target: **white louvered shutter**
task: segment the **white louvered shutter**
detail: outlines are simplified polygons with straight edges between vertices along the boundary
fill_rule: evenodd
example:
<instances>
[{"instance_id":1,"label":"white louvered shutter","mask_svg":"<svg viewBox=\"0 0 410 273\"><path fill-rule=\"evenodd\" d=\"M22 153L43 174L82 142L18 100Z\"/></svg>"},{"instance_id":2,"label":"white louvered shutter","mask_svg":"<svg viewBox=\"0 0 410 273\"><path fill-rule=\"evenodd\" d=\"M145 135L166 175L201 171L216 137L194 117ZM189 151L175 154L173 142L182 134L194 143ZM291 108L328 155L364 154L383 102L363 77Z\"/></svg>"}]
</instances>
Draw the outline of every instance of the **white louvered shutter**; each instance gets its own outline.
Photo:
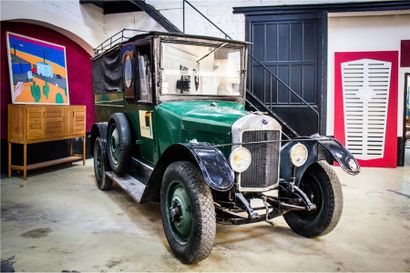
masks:
<instances>
[{"instance_id":1,"label":"white louvered shutter","mask_svg":"<svg viewBox=\"0 0 410 273\"><path fill-rule=\"evenodd\" d=\"M372 59L362 59L354 61L342 63L343 102L344 108L344 119L346 142L346 147L359 159L366 160L384 158L384 153L386 124L391 71L391 63Z\"/></svg>"}]
</instances>

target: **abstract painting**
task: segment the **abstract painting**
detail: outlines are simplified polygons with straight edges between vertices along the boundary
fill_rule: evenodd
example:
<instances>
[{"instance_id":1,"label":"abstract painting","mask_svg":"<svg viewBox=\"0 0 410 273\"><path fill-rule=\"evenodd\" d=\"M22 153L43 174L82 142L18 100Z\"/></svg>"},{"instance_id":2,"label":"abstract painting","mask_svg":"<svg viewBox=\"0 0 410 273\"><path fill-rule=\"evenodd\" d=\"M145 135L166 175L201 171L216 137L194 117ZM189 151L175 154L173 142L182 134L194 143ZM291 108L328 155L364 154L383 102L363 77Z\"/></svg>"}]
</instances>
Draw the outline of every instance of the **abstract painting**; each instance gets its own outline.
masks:
<instances>
[{"instance_id":1,"label":"abstract painting","mask_svg":"<svg viewBox=\"0 0 410 273\"><path fill-rule=\"evenodd\" d=\"M7 41L12 103L21 104L69 104L69 94L67 76L67 68L65 47L60 45L55 44L29 37L14 33L7 32Z\"/></svg>"}]
</instances>

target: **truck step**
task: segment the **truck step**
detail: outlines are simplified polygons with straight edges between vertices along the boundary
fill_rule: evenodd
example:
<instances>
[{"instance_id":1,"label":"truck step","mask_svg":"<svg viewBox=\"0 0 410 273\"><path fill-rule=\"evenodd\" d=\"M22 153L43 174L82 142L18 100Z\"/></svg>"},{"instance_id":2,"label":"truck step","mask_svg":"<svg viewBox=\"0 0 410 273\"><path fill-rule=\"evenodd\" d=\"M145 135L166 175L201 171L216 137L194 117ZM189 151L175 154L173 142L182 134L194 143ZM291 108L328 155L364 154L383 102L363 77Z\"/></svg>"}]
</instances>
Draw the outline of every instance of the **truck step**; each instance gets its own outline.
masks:
<instances>
[{"instance_id":1,"label":"truck step","mask_svg":"<svg viewBox=\"0 0 410 273\"><path fill-rule=\"evenodd\" d=\"M107 177L111 179L112 181L116 183L133 198L136 202L140 203L141 198L144 192L146 185L130 175L126 174L122 176L120 176L115 173L111 171L107 171L106 173Z\"/></svg>"}]
</instances>

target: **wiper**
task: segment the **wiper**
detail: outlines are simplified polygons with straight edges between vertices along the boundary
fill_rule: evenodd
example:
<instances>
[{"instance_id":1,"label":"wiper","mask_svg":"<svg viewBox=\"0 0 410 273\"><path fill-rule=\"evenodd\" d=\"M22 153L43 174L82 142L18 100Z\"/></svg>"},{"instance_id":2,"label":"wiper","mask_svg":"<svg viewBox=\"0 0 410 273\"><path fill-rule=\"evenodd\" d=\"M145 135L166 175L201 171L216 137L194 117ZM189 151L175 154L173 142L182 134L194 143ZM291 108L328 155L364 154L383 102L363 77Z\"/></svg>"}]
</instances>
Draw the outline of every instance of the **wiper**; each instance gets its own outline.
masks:
<instances>
[{"instance_id":1,"label":"wiper","mask_svg":"<svg viewBox=\"0 0 410 273\"><path fill-rule=\"evenodd\" d=\"M214 52L225 46L227 43L224 43L220 45L213 50L208 53L196 61L196 63L200 63L199 62L207 57Z\"/></svg>"}]
</instances>

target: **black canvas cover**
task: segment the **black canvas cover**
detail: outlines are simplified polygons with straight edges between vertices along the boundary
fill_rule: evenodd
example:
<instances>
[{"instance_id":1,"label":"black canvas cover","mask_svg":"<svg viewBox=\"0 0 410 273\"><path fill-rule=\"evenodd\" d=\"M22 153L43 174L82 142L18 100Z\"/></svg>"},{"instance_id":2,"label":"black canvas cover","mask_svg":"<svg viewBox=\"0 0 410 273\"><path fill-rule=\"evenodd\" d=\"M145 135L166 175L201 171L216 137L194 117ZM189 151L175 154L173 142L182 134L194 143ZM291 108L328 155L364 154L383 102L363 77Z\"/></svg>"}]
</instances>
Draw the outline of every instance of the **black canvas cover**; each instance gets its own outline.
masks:
<instances>
[{"instance_id":1,"label":"black canvas cover","mask_svg":"<svg viewBox=\"0 0 410 273\"><path fill-rule=\"evenodd\" d=\"M116 92L122 92L123 90L122 72L121 55L121 47L116 48L108 51L93 60L92 67L93 93Z\"/></svg>"}]
</instances>

